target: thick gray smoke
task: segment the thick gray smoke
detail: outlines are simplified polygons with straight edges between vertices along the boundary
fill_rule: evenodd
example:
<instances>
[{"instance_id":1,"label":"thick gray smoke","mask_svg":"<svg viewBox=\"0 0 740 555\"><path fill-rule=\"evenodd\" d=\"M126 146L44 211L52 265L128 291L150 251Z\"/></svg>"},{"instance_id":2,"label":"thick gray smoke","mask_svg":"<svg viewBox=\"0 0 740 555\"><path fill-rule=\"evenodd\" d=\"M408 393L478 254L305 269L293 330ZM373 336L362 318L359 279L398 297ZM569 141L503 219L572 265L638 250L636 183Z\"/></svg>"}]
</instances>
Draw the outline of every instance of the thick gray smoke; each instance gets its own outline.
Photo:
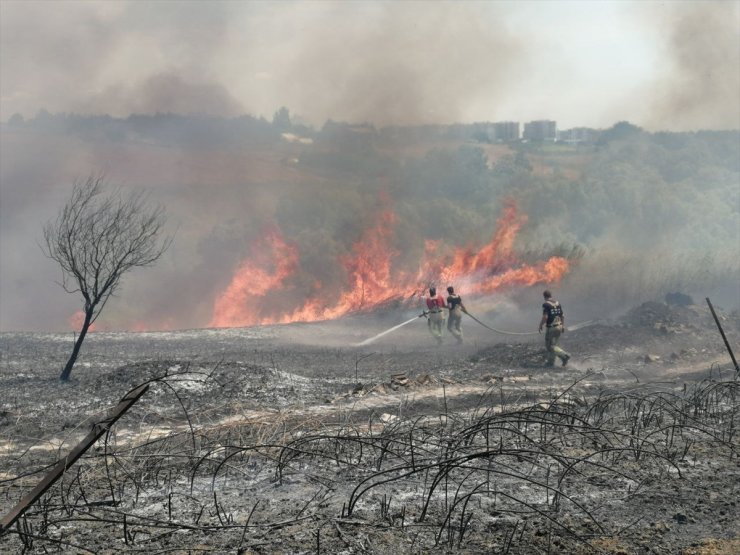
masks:
<instances>
[{"instance_id":1,"label":"thick gray smoke","mask_svg":"<svg viewBox=\"0 0 740 555\"><path fill-rule=\"evenodd\" d=\"M377 125L446 122L456 121L473 105L495 106L525 75L527 55L523 40L505 25L506 5L471 3L340 3L268 4L229 2L135 2L58 4L59 12L48 18L52 3L10 3L3 10L2 93L7 105L29 117L43 107L52 112L98 113L124 117L132 113L203 113L232 116L245 112L269 115L282 104L320 125L328 118L350 121L371 121ZM487 111L486 117L496 117L495 108Z\"/></svg>"},{"instance_id":2,"label":"thick gray smoke","mask_svg":"<svg viewBox=\"0 0 740 555\"><path fill-rule=\"evenodd\" d=\"M297 58L288 61L283 72L275 76L282 88L301 91L298 104L290 105L299 113L318 113L343 121L371 122L377 125L451 122L459 120L470 104L485 99L493 106L510 92L518 80L523 77L528 55L524 40L503 25L503 18L485 17L486 6L481 4L436 3L423 6L413 2L379 3L365 9L367 17L355 18L347 17L354 6L348 3L333 13L326 25L300 37Z\"/></svg>"},{"instance_id":3,"label":"thick gray smoke","mask_svg":"<svg viewBox=\"0 0 740 555\"><path fill-rule=\"evenodd\" d=\"M5 121L16 111L29 118L43 108L53 112L97 113L125 117L132 113L176 112L234 116L242 112L269 117L279 106L287 106L318 127L327 119L388 125L506 119L557 119L571 125L604 126L626 119L649 129L736 128L740 123L738 102L740 41L737 30L740 7L737 2L605 3L604 10L582 4L482 2L329 2L283 3L216 2L121 2L2 2L0 22L0 110ZM627 67L643 68L630 74Z\"/></svg>"},{"instance_id":4,"label":"thick gray smoke","mask_svg":"<svg viewBox=\"0 0 740 555\"><path fill-rule=\"evenodd\" d=\"M179 113L206 113L231 116L243 112L245 108L225 88L214 62L223 51L231 47L229 43L231 19L239 10L238 3L218 3L182 2L174 6L156 2L10 2L2 2L0 22L3 46L0 52L3 76L0 85L4 106L31 116L41 109L57 112L93 113L126 116L132 113L174 112ZM11 116L12 112L3 114L3 121Z\"/></svg>"},{"instance_id":5,"label":"thick gray smoke","mask_svg":"<svg viewBox=\"0 0 740 555\"><path fill-rule=\"evenodd\" d=\"M244 108L222 85L215 83L187 81L184 77L173 72L154 75L148 78L142 83L132 86L123 83L108 87L101 93L95 95L79 107L81 111L91 113L106 113L107 107L114 106L129 113L202 113L232 117L244 114Z\"/></svg>"},{"instance_id":6,"label":"thick gray smoke","mask_svg":"<svg viewBox=\"0 0 740 555\"><path fill-rule=\"evenodd\" d=\"M740 128L737 2L670 3L635 9L646 24L640 31L662 46L651 85L634 84L642 93L610 111L598 91L577 99L562 91L572 82L593 86L565 60L548 68L538 63L579 37L572 29L545 40L515 11L538 8L533 4L466 2L316 2L294 3L212 2L172 2L4 2L0 3L0 186L0 329L63 329L81 301L55 286L59 271L38 249L41 227L62 205L73 181L103 170L115 186L148 188L167 208L176 243L156 267L131 273L105 313L109 327L196 327L209 323L215 295L225 288L255 239L276 223L299 245L306 274L292 292L298 296L320 278L329 291L342 283L334 264L370 224L380 190L389 190L398 210L397 241L409 261L424 251L424 238L447 239L453 244L480 244L490 237L503 194L518 196L531 218L519 245L540 255L577 243L589 252L566 285L587 303L604 296L639 298L671 286L681 290L712 279L693 270L723 267L740 254L728 247L728 228L737 216L737 168L726 162L732 156L670 137L660 146L637 141L603 150L583 179L578 155L553 171L532 155L533 170L520 176L524 163L500 145L485 145L485 155L477 152L471 133L463 137L443 128L403 129L409 124L518 118L505 110L512 105L535 117L558 118L558 108L584 126L607 114L604 128L623 118L650 129ZM308 117L319 130L327 119L399 126L379 134L370 128L315 131L238 116L243 113L271 116L282 105ZM167 117L88 121L40 114L31 125L7 125L16 110L29 120L44 108L53 113L106 114L123 119L132 114L211 114L231 119ZM471 196L459 206L449 206L465 195ZM445 147L441 153L430 146L437 141ZM291 131L290 141L281 139L281 131ZM640 157L652 147L656 156ZM522 105L519 96L537 107Z\"/></svg>"},{"instance_id":7,"label":"thick gray smoke","mask_svg":"<svg viewBox=\"0 0 740 555\"><path fill-rule=\"evenodd\" d=\"M644 123L648 128L677 130L716 129L740 129L740 3L731 1L667 3L647 8L649 24L660 39L665 56L656 71L655 83L647 92L645 100L650 109Z\"/></svg>"},{"instance_id":8,"label":"thick gray smoke","mask_svg":"<svg viewBox=\"0 0 740 555\"><path fill-rule=\"evenodd\" d=\"M413 272L429 238L453 246L481 246L489 240L506 199L514 198L529 218L515 244L520 261L533 263L557 254L577 261L559 288L560 298L583 317L603 316L676 290L700 297L731 283L721 303L738 306L738 199L737 132L651 135L624 124L606 132L604 145L587 147L580 153L522 146L518 157L506 145L459 146L461 127L441 129L417 128L372 129L337 126L312 134L313 143L281 139L279 125L253 120L245 128L241 119L164 116L118 120L45 116L26 123L3 124L0 134L2 153L14 163L0 165L2 191L0 247L1 329L70 329L67 321L82 302L55 285L60 273L38 248L42 226L66 200L72 180L86 177L79 167L105 171L115 186L150 189L154 200L166 205L176 242L156 266L125 275L120 298L110 302L100 323L111 329L206 327L211 321L216 300L242 264L271 257L254 250L255 243L276 228L300 253L300 269L270 302L290 314L317 286L330 303L340 295L348 279L341 264L384 207L391 207L398 216L387 252ZM259 283L247 282L243 302L246 312L257 308L250 296ZM440 132L448 133L444 149L430 148L428 141L440 142ZM525 306L531 301L532 291L524 291L515 303ZM475 129L467 128L470 143Z\"/></svg>"}]
</instances>

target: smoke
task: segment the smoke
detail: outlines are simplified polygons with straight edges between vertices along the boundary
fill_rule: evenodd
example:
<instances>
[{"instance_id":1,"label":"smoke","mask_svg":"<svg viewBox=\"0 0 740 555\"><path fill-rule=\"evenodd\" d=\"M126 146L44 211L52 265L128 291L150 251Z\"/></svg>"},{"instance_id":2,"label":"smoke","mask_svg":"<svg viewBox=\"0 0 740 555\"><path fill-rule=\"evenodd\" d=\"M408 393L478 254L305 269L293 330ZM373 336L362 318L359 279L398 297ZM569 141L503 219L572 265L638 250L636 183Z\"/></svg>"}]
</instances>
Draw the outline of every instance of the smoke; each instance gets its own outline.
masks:
<instances>
[{"instance_id":1,"label":"smoke","mask_svg":"<svg viewBox=\"0 0 740 555\"><path fill-rule=\"evenodd\" d=\"M59 2L2 2L0 22L0 109L5 120L16 111L29 118L43 107L52 112L101 113L124 118L131 113L178 112L232 116L244 112L269 117L282 105L318 127L328 119L398 125L505 119L556 119L563 126L606 126L623 118L653 129L737 128L740 124L738 2L614 3L494 2L190 2Z\"/></svg>"},{"instance_id":2,"label":"smoke","mask_svg":"<svg viewBox=\"0 0 740 555\"><path fill-rule=\"evenodd\" d=\"M371 122L377 125L430 123L459 121L469 105L485 97L492 106L508 93L521 74L527 55L524 42L503 24L503 17L494 17L501 6L493 6L494 18L483 4L437 3L422 6L415 2L381 3L363 7L361 16L349 17L349 10L356 10L357 4L335 4L329 12L320 14L324 24L311 26L312 31L297 38L290 51L299 53L290 60L281 59L272 65L283 69L273 76L277 90L300 91L300 96L293 95L290 106L300 113L311 113L346 121Z\"/></svg>"},{"instance_id":3,"label":"smoke","mask_svg":"<svg viewBox=\"0 0 740 555\"><path fill-rule=\"evenodd\" d=\"M333 308L346 292L352 269L366 263L391 278L391 287L406 295L410 279L415 285L449 277L425 269L417 274L419 260L440 261L458 247L473 249L461 261L485 254L506 198L515 198L523 218L501 228L501 233L521 229L515 240L494 241L505 263L510 255L531 266L556 255L576 261L557 290L577 320L603 316L676 290L701 298L731 282L736 286L724 289L730 307L737 306L738 247L737 242L737 132L651 135L639 132L577 156L554 148L528 150L535 172L517 165L515 154L500 156L492 169L452 139L448 150L428 147L428 130L396 128L390 139L367 130L317 133L313 145L283 141L269 123L254 121L255 128L268 131L261 142L225 142L211 148L208 133L230 132L236 120L160 116L111 122L109 118L89 119L91 140L56 130L60 124L48 116L49 130L38 122L0 127L0 150L6 163L0 164L1 209L0 230L0 329L68 329L68 317L80 308L81 298L65 294L54 282L60 279L59 269L38 248L42 226L65 202L73 180L86 177L80 168L104 171L112 184L128 189L149 188L155 201L165 204L175 242L156 266L125 275L119 298L111 300L99 322L99 329L179 329L205 326L214 321L214 305L244 268L274 270L286 255L265 258L262 237L275 226L299 255L296 273L255 304L256 281L247 277L244 288L235 290L244 310L288 315L308 299L319 298ZM396 214L388 241L371 250L368 242L383 235L376 227L379 216L389 209ZM526 287L511 297L513 303L528 307L541 294ZM476 286L458 273L449 278L467 300ZM349 139L357 134L375 138L349 149ZM371 299L382 301L386 297L367 289ZM130 131L132 126L149 130L138 136ZM482 301L474 313L488 310ZM559 163L570 173L556 172ZM495 297L491 309L499 313Z\"/></svg>"},{"instance_id":4,"label":"smoke","mask_svg":"<svg viewBox=\"0 0 740 555\"><path fill-rule=\"evenodd\" d=\"M496 105L524 76L528 55L524 43L505 23L509 8L504 4L443 2L424 4L417 3L321 2L300 3L180 2L131 2L105 3L71 2L3 2L1 66L4 120L17 111L29 117L43 107L51 112L101 113L124 118L132 113L176 112L231 116L246 112L270 116L280 105L289 106L294 113L306 114L316 126L331 118L347 121L370 121L377 125L440 122L452 122L470 114L470 105L490 105L485 117L496 117Z\"/></svg>"},{"instance_id":5,"label":"smoke","mask_svg":"<svg viewBox=\"0 0 740 555\"><path fill-rule=\"evenodd\" d=\"M648 24L659 33L664 55L656 72L655 82L647 91L647 103L650 109L645 119L645 125L653 129L693 130L698 129L740 129L740 8L739 2L707 1L695 2L665 3L647 8Z\"/></svg>"},{"instance_id":6,"label":"smoke","mask_svg":"<svg viewBox=\"0 0 740 555\"><path fill-rule=\"evenodd\" d=\"M175 9L165 3L131 2L61 2L3 2L0 20L3 46L0 50L3 77L0 83L5 120L15 111L31 115L44 108L52 112L98 113L125 117L132 113L172 112L235 115L244 112L244 106L228 92L213 62L227 49L231 17L238 11L236 3L218 3L180 2Z\"/></svg>"},{"instance_id":7,"label":"smoke","mask_svg":"<svg viewBox=\"0 0 740 555\"><path fill-rule=\"evenodd\" d=\"M336 263L368 227L380 190L387 186L400 198L395 239L404 263L422 256L425 238L447 240L450 245L481 245L493 229L502 191L518 198L531 219L519 243L544 255L567 243L587 246L587 257L563 285L583 294L583 305L609 307L624 300L659 294L666 287L700 290L713 276L682 272L682 268L729 267L723 275L737 276L737 265L702 262L704 253L739 252L727 247L728 222L737 222L737 168L716 160L718 152L701 144L687 146L678 157L671 148L656 148L653 156L642 156L643 143L596 161L588 179L513 177L510 186L490 177L484 156L456 155L457 138L446 152L427 152L430 131L398 129L400 138L381 152L373 146L379 135L369 128L361 141L352 133L312 145L280 143L278 129L266 129L260 147L210 139L244 132L232 122L192 118L187 127L165 118L143 123L158 128L142 140L130 127L100 121L85 140L80 134L1 128L0 329L62 329L81 301L55 287L58 271L37 246L41 227L65 201L72 181L103 170L115 186L148 188L167 208L176 242L155 267L125 276L120 299L112 300L100 322L111 327L196 327L211 321L213 305L266 227L277 223L287 238L299 245L305 281L320 280L327 291L341 287L343 275L336 272ZM320 126L327 119L392 125L545 117L568 113L575 124L587 126L617 85L602 68L633 38L615 17L611 53L595 47L585 71L561 55L585 50L581 30L558 26L591 10L587 2L575 4L480 2L21 2L1 1L0 6L0 120L17 111L32 117L39 109L127 117L132 113L174 112L236 116L244 112L269 116L282 104ZM661 44L650 87L634 83L643 93L620 106L619 117L656 129L739 128L738 4L734 2L663 3L637 10L646 26L629 30ZM527 25L542 10L559 19L545 29ZM456 200L481 188L489 195L464 203ZM588 40L606 33L591 25ZM566 170L578 176L578 156ZM296 286L295 297L313 283Z\"/></svg>"},{"instance_id":8,"label":"smoke","mask_svg":"<svg viewBox=\"0 0 740 555\"><path fill-rule=\"evenodd\" d=\"M175 73L164 73L150 76L141 83L134 86L119 84L109 87L99 94L95 94L82 105L77 106L81 111L92 113L106 113L107 109L113 106L121 113L130 114L166 113L188 114L197 113L231 117L244 113L244 107L228 92L224 86L217 83L187 81L184 77Z\"/></svg>"}]
</instances>

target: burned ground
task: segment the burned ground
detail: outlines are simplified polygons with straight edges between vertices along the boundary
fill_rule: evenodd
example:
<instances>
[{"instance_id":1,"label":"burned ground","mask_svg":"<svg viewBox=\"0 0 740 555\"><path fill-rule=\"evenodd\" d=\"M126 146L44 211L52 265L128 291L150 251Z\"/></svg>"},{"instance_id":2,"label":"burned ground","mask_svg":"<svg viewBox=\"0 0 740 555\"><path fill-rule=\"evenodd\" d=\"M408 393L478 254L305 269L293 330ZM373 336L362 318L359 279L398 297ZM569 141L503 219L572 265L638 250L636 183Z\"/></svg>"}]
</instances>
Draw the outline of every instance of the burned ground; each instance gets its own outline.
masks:
<instances>
[{"instance_id":1,"label":"burned ground","mask_svg":"<svg viewBox=\"0 0 740 555\"><path fill-rule=\"evenodd\" d=\"M433 346L420 321L363 348L351 346L382 329L356 317L337 322L259 328L158 333L94 333L89 338L69 384L61 385L56 378L71 347L72 335L3 333L0 415L0 515L6 514L60 456L64 456L129 389L152 379L150 391L0 539L2 552L347 553L483 552L504 553L734 553L740 550L738 535L740 384L709 311L705 307L644 303L617 320L599 323L564 334L563 345L574 354L568 367L546 369L540 336L500 336L466 320L466 345ZM720 313L731 344L738 346L740 316Z\"/></svg>"}]
</instances>

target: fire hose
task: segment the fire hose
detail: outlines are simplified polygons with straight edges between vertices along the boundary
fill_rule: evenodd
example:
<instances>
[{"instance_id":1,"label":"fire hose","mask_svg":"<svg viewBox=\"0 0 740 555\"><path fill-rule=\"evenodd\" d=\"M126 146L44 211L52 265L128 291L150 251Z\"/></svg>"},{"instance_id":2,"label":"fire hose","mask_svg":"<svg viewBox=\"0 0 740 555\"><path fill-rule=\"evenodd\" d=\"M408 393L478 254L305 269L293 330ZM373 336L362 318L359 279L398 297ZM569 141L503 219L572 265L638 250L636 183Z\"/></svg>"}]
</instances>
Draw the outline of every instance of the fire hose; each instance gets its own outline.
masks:
<instances>
[{"instance_id":1,"label":"fire hose","mask_svg":"<svg viewBox=\"0 0 740 555\"><path fill-rule=\"evenodd\" d=\"M486 324L468 312L464 311L465 314L484 327L496 333L507 335L536 335L540 332L510 332L496 329Z\"/></svg>"},{"instance_id":2,"label":"fire hose","mask_svg":"<svg viewBox=\"0 0 740 555\"><path fill-rule=\"evenodd\" d=\"M496 329L486 324L467 311L464 311L465 314L484 327L496 333L506 335L519 336L536 335L541 332L513 332ZM588 320L566 328L569 331L574 331L597 323L600 320Z\"/></svg>"},{"instance_id":3,"label":"fire hose","mask_svg":"<svg viewBox=\"0 0 740 555\"><path fill-rule=\"evenodd\" d=\"M402 327L407 325L416 320L423 317L428 318L428 311L423 311L422 313L408 320L379 333L374 336L354 345L357 346L365 346L388 334L393 332ZM496 329L486 324L465 310L467 315L479 324L492 331L499 334L517 336L536 335L540 332L513 332ZM589 320L567 328L567 330L572 331L597 323L600 320Z\"/></svg>"}]
</instances>

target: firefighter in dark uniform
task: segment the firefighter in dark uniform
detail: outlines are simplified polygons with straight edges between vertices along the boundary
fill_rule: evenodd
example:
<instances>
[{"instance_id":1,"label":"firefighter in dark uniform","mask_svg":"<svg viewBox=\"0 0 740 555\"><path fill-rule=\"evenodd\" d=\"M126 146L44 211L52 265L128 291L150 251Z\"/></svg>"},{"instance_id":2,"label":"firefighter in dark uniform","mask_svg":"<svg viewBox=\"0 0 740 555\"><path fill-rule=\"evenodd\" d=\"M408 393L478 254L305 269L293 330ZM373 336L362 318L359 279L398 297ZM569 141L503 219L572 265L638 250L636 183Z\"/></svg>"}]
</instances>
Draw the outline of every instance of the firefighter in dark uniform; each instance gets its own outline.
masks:
<instances>
[{"instance_id":1,"label":"firefighter in dark uniform","mask_svg":"<svg viewBox=\"0 0 740 555\"><path fill-rule=\"evenodd\" d=\"M457 340L458 344L463 344L463 335L461 327L462 313L467 311L460 296L455 294L454 287L450 286L446 288L448 293L447 302L449 312L447 324L447 329Z\"/></svg>"},{"instance_id":2,"label":"firefighter in dark uniform","mask_svg":"<svg viewBox=\"0 0 740 555\"><path fill-rule=\"evenodd\" d=\"M539 332L541 333L544 325L546 328L545 341L548 354L547 357L547 366L554 366L556 356L560 358L563 367L567 365L570 355L564 350L558 346L560 336L565 332L565 326L564 313L562 307L559 302L552 298L552 294L548 289L543 292L544 301L542 317L539 326Z\"/></svg>"}]
</instances>

